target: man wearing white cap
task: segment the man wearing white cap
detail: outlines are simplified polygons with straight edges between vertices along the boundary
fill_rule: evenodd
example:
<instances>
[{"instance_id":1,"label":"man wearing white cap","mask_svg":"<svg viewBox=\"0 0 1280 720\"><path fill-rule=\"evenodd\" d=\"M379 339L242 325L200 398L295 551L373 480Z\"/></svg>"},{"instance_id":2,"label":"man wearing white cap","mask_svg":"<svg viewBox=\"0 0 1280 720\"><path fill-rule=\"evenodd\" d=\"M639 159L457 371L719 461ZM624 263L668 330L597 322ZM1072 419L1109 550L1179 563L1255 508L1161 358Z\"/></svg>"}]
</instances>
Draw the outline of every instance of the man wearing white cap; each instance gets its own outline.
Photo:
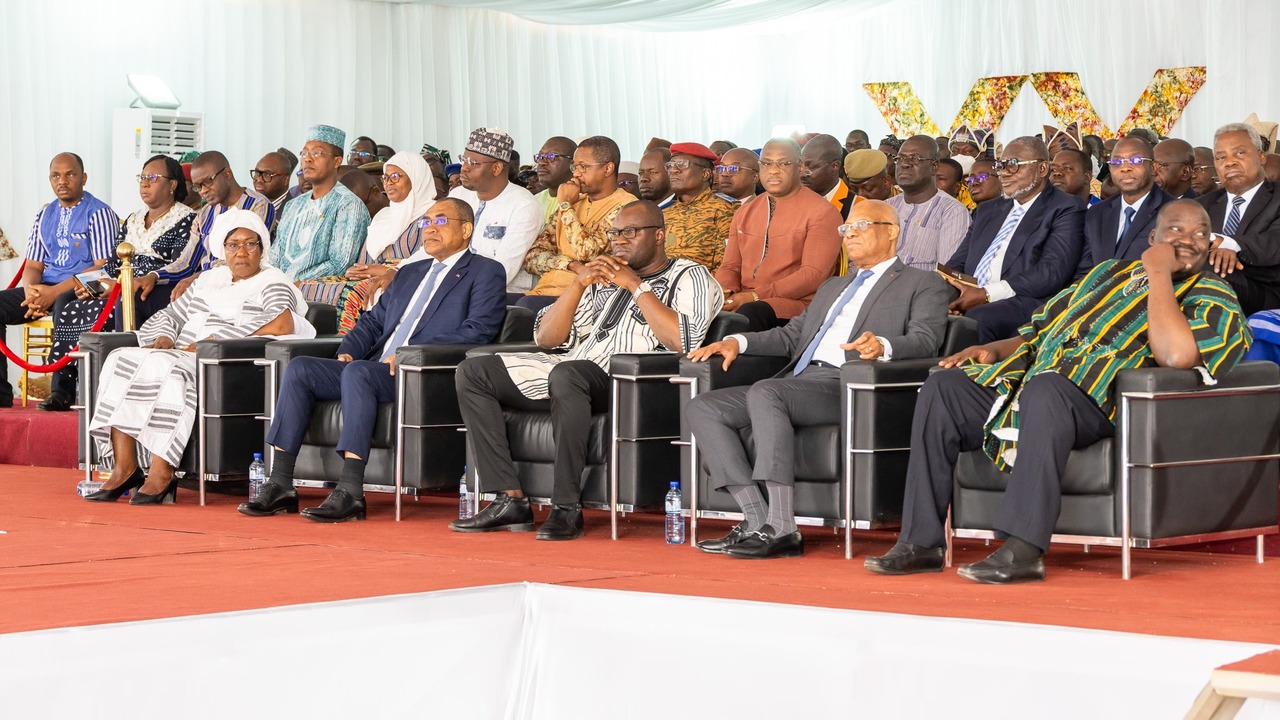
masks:
<instances>
[{"instance_id":1,"label":"man wearing white cap","mask_svg":"<svg viewBox=\"0 0 1280 720\"><path fill-rule=\"evenodd\" d=\"M336 127L315 124L308 131L305 145L300 153L302 179L311 184L312 189L286 204L271 251L270 262L296 281L341 275L355 262L364 243L370 220L365 204L348 189L337 182L337 168L342 164L345 144L345 133Z\"/></svg>"}]
</instances>

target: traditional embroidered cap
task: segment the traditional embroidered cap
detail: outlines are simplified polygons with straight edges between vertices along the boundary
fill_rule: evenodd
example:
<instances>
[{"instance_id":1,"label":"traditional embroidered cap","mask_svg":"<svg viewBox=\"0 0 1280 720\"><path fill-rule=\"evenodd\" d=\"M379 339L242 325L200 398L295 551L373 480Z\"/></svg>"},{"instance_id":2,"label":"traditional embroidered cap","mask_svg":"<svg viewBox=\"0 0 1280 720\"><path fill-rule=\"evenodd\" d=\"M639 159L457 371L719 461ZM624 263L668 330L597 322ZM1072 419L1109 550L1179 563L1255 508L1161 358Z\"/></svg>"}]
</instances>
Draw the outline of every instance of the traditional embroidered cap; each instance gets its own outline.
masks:
<instances>
[{"instance_id":1,"label":"traditional embroidered cap","mask_svg":"<svg viewBox=\"0 0 1280 720\"><path fill-rule=\"evenodd\" d=\"M207 249L212 256L220 260L225 259L225 251L224 244L226 237L239 228L246 228L256 233L262 245L263 266L267 264L265 260L269 253L271 239L269 231L260 216L252 211L232 207L217 216L213 224L207 239Z\"/></svg>"},{"instance_id":2,"label":"traditional embroidered cap","mask_svg":"<svg viewBox=\"0 0 1280 720\"><path fill-rule=\"evenodd\" d=\"M1078 122L1073 122L1063 129L1059 129L1054 126L1048 125L1043 125L1043 135L1046 145L1052 149L1052 144L1060 139L1065 139L1074 149L1083 150L1083 142L1080 134Z\"/></svg>"},{"instance_id":3,"label":"traditional embroidered cap","mask_svg":"<svg viewBox=\"0 0 1280 720\"><path fill-rule=\"evenodd\" d=\"M639 166L637 162L633 161L623 161L619 163L618 174L630 174L639 175Z\"/></svg>"},{"instance_id":4,"label":"traditional embroidered cap","mask_svg":"<svg viewBox=\"0 0 1280 720\"><path fill-rule=\"evenodd\" d=\"M182 163L190 163L194 161L201 153L195 150L190 150L185 153L180 157L179 162Z\"/></svg>"},{"instance_id":5,"label":"traditional embroidered cap","mask_svg":"<svg viewBox=\"0 0 1280 720\"><path fill-rule=\"evenodd\" d=\"M1267 151L1274 152L1276 147L1278 123L1272 122L1261 121L1256 113L1251 113L1244 122L1254 127L1262 138L1267 141Z\"/></svg>"},{"instance_id":6,"label":"traditional embroidered cap","mask_svg":"<svg viewBox=\"0 0 1280 720\"><path fill-rule=\"evenodd\" d=\"M877 175L886 169L888 161L886 155L878 149L860 149L848 154L844 161L845 172L850 181L858 183Z\"/></svg>"},{"instance_id":7,"label":"traditional embroidered cap","mask_svg":"<svg viewBox=\"0 0 1280 720\"><path fill-rule=\"evenodd\" d=\"M950 139L951 143L966 143L975 145L979 151L979 155L987 154L989 156L994 152L995 138L991 131L980 129L970 129L967 125L961 124L951 134Z\"/></svg>"},{"instance_id":8,"label":"traditional embroidered cap","mask_svg":"<svg viewBox=\"0 0 1280 720\"><path fill-rule=\"evenodd\" d=\"M304 142L316 141L326 143L341 148L345 148L345 140L346 136L345 132L338 128L329 125L317 124L308 128Z\"/></svg>"},{"instance_id":9,"label":"traditional embroidered cap","mask_svg":"<svg viewBox=\"0 0 1280 720\"><path fill-rule=\"evenodd\" d=\"M428 143L424 143L419 154L422 155L432 154L439 158L442 163L446 165L451 164L451 156L448 150L438 148Z\"/></svg>"},{"instance_id":10,"label":"traditional embroidered cap","mask_svg":"<svg viewBox=\"0 0 1280 720\"><path fill-rule=\"evenodd\" d=\"M690 142L671 144L670 151L672 156L684 154L688 156L702 158L714 163L718 161L718 156L706 146L699 143Z\"/></svg>"},{"instance_id":11,"label":"traditional embroidered cap","mask_svg":"<svg viewBox=\"0 0 1280 720\"><path fill-rule=\"evenodd\" d=\"M497 128L477 128L471 132L465 149L474 152L490 157L503 162L510 162L514 142L510 135Z\"/></svg>"}]
</instances>

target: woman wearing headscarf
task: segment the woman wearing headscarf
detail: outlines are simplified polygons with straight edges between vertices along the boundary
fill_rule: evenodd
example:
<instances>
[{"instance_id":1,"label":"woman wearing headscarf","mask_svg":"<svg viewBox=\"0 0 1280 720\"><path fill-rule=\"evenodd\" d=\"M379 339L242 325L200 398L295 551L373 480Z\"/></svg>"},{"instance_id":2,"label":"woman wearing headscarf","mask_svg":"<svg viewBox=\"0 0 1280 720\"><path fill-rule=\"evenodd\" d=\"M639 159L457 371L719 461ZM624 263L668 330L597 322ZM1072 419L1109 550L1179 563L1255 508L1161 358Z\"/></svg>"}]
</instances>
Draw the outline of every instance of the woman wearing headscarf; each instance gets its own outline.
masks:
<instances>
[{"instance_id":1,"label":"woman wearing headscarf","mask_svg":"<svg viewBox=\"0 0 1280 720\"><path fill-rule=\"evenodd\" d=\"M226 263L203 273L177 301L152 316L137 333L140 347L115 349L103 364L100 389L88 428L103 457L115 459L112 474L101 490L86 497L89 501L112 502L129 489L138 488L130 504L157 504L173 502L176 486L173 475L190 437L197 409L196 343L202 340L260 336L315 337L315 331L305 319L306 301L288 276L266 262L271 235L257 213L231 208L216 219L207 242L210 254ZM145 477L141 468L149 465L149 472Z\"/></svg>"},{"instance_id":2,"label":"woman wearing headscarf","mask_svg":"<svg viewBox=\"0 0 1280 720\"><path fill-rule=\"evenodd\" d=\"M373 218L368 229L365 244L357 263L351 266L343 276L335 276L304 281L299 285L307 301L335 305L340 313L339 331L344 334L352 328L367 304L375 281L420 247L420 229L417 222L436 200L435 182L425 159L411 152L398 152L383 165L383 182L390 204Z\"/></svg>"},{"instance_id":3,"label":"woman wearing headscarf","mask_svg":"<svg viewBox=\"0 0 1280 720\"><path fill-rule=\"evenodd\" d=\"M187 192L181 165L171 157L157 154L148 160L137 177L140 196L146 207L129 215L122 224L116 240L116 249L125 241L134 247L132 262L134 277L140 277L165 266L177 259L189 241L195 212L184 203ZM135 291L135 318L139 326L170 302L171 284L155 285L146 295L140 290ZM106 262L103 270L113 279L118 279L121 262L114 253ZM116 329L122 331L121 317L117 312Z\"/></svg>"}]
</instances>

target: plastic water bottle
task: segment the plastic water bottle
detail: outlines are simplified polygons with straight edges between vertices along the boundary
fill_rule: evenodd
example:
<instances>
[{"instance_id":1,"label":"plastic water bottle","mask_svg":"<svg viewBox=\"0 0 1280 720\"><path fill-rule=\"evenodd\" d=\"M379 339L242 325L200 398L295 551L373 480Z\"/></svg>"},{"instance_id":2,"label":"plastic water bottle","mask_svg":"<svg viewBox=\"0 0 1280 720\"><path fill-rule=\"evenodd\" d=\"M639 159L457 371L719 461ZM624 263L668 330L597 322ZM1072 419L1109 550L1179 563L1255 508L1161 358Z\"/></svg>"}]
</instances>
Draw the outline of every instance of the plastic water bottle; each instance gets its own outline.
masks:
<instances>
[{"instance_id":1,"label":"plastic water bottle","mask_svg":"<svg viewBox=\"0 0 1280 720\"><path fill-rule=\"evenodd\" d=\"M474 514L472 502L472 494L468 491L466 471L464 467L464 471L460 479L459 492L459 519L466 519L471 518Z\"/></svg>"},{"instance_id":2,"label":"plastic water bottle","mask_svg":"<svg viewBox=\"0 0 1280 720\"><path fill-rule=\"evenodd\" d=\"M671 481L669 490L665 498L665 508L666 512L665 523L665 536L667 544L683 544L685 540L685 522L682 514L681 501L681 494L679 481Z\"/></svg>"},{"instance_id":3,"label":"plastic water bottle","mask_svg":"<svg viewBox=\"0 0 1280 720\"><path fill-rule=\"evenodd\" d=\"M102 489L103 482L95 478L91 479L81 480L76 487L77 494L83 498Z\"/></svg>"},{"instance_id":4,"label":"plastic water bottle","mask_svg":"<svg viewBox=\"0 0 1280 720\"><path fill-rule=\"evenodd\" d=\"M249 468L249 493L248 497L250 502L256 500L262 490L266 480L265 469L263 461L262 453L254 453L254 459Z\"/></svg>"}]
</instances>

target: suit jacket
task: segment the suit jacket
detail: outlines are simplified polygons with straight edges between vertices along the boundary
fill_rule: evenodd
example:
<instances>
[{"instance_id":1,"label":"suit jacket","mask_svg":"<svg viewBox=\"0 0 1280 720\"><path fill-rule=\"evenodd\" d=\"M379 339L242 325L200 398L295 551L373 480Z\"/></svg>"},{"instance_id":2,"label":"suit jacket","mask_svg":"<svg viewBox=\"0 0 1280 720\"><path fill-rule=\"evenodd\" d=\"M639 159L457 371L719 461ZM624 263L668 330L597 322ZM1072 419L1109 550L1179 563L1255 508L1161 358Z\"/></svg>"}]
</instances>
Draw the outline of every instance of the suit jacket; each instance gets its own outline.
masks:
<instances>
[{"instance_id":1,"label":"suit jacket","mask_svg":"<svg viewBox=\"0 0 1280 720\"><path fill-rule=\"evenodd\" d=\"M1095 266L1106 260L1140 260L1142 254L1149 246L1148 237L1155 225L1155 219L1160 209L1174 198L1161 188L1153 185L1147 197L1135 215L1128 231L1117 244L1116 235L1122 219L1123 199L1120 195L1098 203L1086 209L1084 217L1084 244L1075 279L1079 279Z\"/></svg>"},{"instance_id":2,"label":"suit jacket","mask_svg":"<svg viewBox=\"0 0 1280 720\"><path fill-rule=\"evenodd\" d=\"M433 344L482 344L492 341L500 332L506 310L506 272L501 263L466 250L451 270L445 273L426 308L417 320L406 345ZM399 321L417 289L437 261L430 259L402 266L378 303L362 315L340 344L337 354L348 354L357 359L380 360L384 346L399 326Z\"/></svg>"},{"instance_id":3,"label":"suit jacket","mask_svg":"<svg viewBox=\"0 0 1280 720\"><path fill-rule=\"evenodd\" d=\"M1232 273L1225 278L1236 290L1245 314L1251 314L1262 310L1280 307L1280 190L1274 182L1264 180L1246 209L1233 238L1241 247L1239 258L1245 270ZM1221 234L1228 212L1227 190L1220 188L1197 199L1208 211L1212 230Z\"/></svg>"},{"instance_id":4,"label":"suit jacket","mask_svg":"<svg viewBox=\"0 0 1280 720\"><path fill-rule=\"evenodd\" d=\"M893 360L936 356L941 346L946 328L948 296L947 286L938 274L908 267L896 260L871 288L860 309L848 341L867 331L888 341L892 347ZM799 315L783 326L766 331L744 334L747 340L747 354L791 357L791 361L777 376L789 376L800 356L818 333L830 309L858 273L852 272L847 276L832 277L819 287L812 303ZM846 351L846 361L859 359L856 352Z\"/></svg>"},{"instance_id":5,"label":"suit jacket","mask_svg":"<svg viewBox=\"0 0 1280 720\"><path fill-rule=\"evenodd\" d=\"M1008 244L1003 260L1001 276L1011 287L1018 298L1044 301L1070 284L1079 264L1083 242L1084 201L1047 184L1026 212ZM953 256L946 264L953 269L975 275L982 256L995 238L1013 206L1014 200L1002 198L981 203L976 210L968 232Z\"/></svg>"}]
</instances>

